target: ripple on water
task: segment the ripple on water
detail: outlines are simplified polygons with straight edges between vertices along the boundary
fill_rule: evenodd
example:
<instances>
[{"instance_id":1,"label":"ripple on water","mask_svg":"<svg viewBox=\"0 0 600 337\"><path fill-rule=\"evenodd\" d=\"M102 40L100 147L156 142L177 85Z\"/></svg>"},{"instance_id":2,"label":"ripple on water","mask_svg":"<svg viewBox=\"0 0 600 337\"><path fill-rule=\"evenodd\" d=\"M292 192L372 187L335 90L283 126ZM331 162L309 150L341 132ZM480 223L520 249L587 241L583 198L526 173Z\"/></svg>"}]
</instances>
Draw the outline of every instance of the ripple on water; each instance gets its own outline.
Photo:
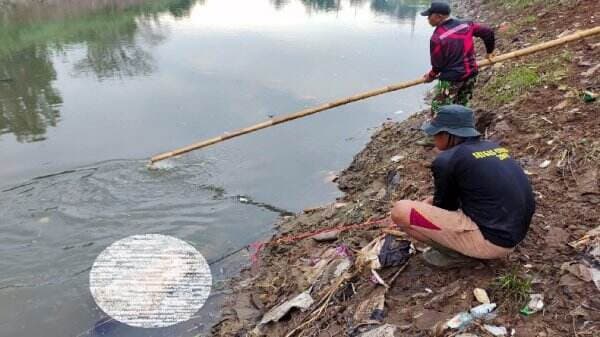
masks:
<instances>
[{"instance_id":1,"label":"ripple on water","mask_svg":"<svg viewBox=\"0 0 600 337\"><path fill-rule=\"evenodd\" d=\"M172 160L164 160L156 162L155 162L148 165L148 169L155 171L167 171L172 169L176 167L174 161Z\"/></svg>"},{"instance_id":2,"label":"ripple on water","mask_svg":"<svg viewBox=\"0 0 600 337\"><path fill-rule=\"evenodd\" d=\"M58 298L67 306L80 307L80 299L88 296L86 273L96 257L107 246L124 237L137 234L156 233L171 235L191 243L209 260L216 260L221 256L262 237L279 214L260 204L242 203L212 178L210 170L215 169L209 163L201 165L187 165L183 159L171 168L158 171L147 170L145 161L115 161L99 164L92 169L67 171L33 180L15 188L7 188L0 193L0 204L12 205L0 210L1 222L0 250L3 254L0 264L0 269L6 277L0 277L0 302L11 303L28 293L28 301L36 304L34 309L23 305L14 315L15 324L24 324L34 316L34 311L52 311ZM215 278L223 277L228 270L233 271L232 260L220 262ZM97 320L103 315L94 308L93 302L88 302L83 311ZM59 321L72 319L58 315L54 318ZM26 193L20 193L25 189L32 189Z\"/></svg>"}]
</instances>

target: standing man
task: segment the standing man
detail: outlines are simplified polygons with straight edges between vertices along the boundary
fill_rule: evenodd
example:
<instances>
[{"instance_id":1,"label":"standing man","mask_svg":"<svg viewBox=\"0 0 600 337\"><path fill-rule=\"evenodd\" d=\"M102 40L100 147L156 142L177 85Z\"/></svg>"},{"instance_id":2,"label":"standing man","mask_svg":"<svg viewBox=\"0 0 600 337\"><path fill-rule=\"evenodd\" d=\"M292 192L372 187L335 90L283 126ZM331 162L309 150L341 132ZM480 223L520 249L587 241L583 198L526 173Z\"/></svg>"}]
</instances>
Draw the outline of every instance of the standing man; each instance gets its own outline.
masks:
<instances>
[{"instance_id":1,"label":"standing man","mask_svg":"<svg viewBox=\"0 0 600 337\"><path fill-rule=\"evenodd\" d=\"M440 106L450 104L467 105L472 93L478 71L475 55L473 36L483 39L487 53L487 58L491 58L495 48L495 36L493 30L484 25L468 21L462 21L450 17L451 8L446 2L432 2L430 8L420 14L426 16L431 26L436 27L430 41L430 49L432 69L424 77L427 82L431 82L435 79L439 80L435 90L435 95L432 101L431 108L432 115L436 114Z\"/></svg>"}]
</instances>

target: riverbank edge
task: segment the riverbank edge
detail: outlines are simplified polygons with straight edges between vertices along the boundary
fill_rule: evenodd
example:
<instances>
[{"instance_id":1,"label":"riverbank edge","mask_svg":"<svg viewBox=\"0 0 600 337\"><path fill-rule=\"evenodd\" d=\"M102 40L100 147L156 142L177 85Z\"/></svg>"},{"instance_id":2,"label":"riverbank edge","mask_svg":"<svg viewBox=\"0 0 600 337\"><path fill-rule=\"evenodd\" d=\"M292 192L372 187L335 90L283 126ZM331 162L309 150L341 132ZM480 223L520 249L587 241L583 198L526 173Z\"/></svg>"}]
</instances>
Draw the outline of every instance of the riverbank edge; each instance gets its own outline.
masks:
<instances>
[{"instance_id":1,"label":"riverbank edge","mask_svg":"<svg viewBox=\"0 0 600 337\"><path fill-rule=\"evenodd\" d=\"M599 105L597 101L585 101L585 92L595 94L600 87L599 81L593 70L600 55L599 37L595 37L518 60L497 65L481 73L472 106L476 112L478 129L489 138L508 147L525 168L534 186L538 208L528 237L507 260L493 262L475 270L438 271L427 267L415 256L386 301L386 322L400 327L405 335L430 335L436 324L473 305L472 289L476 286L487 290L500 307L495 324L514 328L520 336L584 335L600 322L598 311L586 308L600 308L593 300L598 291L591 282L574 277L563 269L564 264L575 262L582 252L566 245L597 226L599 197L597 160L600 156ZM428 114L420 112L399 123L386 122L374 134L371 140L335 181L344 195L329 205L309 209L298 215L283 218L275 225L278 237L349 224L360 223L385 216L395 199L420 199L433 192L429 166L436 152L414 142L423 136L418 129ZM211 329L214 336L237 336L251 334L279 336L297 326L303 316L302 312L293 312L288 319L256 330L255 325L265 312L309 286L300 266L324 249L343 245L358 250L379 234L378 229L340 233L332 243L318 243L308 239L289 244L265 247L259 254L260 263L245 270L232 283L233 294L227 299L222 320ZM498 34L498 48L504 52L548 40L577 29L590 28L598 24L595 18L600 18L600 10L593 0L540 2L535 0L528 1L462 0L457 4L464 16L493 25ZM526 293L541 292L548 298L544 314L527 317L518 314L518 303L495 285L498 279L508 276L527 281ZM309 335L347 334L345 323L361 298L360 290L349 303L334 303L323 318L316 321L306 330ZM423 289L432 290L425 295Z\"/></svg>"}]
</instances>

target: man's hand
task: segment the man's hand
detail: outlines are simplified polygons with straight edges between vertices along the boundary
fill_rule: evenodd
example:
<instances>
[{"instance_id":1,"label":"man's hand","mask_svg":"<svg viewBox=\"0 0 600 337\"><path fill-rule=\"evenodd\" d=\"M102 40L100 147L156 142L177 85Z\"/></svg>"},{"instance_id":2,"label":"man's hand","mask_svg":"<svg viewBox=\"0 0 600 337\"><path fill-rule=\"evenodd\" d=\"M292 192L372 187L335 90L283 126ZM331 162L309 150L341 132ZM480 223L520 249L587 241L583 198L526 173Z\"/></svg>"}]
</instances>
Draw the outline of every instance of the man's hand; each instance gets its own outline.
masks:
<instances>
[{"instance_id":1,"label":"man's hand","mask_svg":"<svg viewBox=\"0 0 600 337\"><path fill-rule=\"evenodd\" d=\"M493 53L487 53L485 57L488 61L493 62L493 58L497 57L496 56L495 52L491 52Z\"/></svg>"},{"instance_id":2,"label":"man's hand","mask_svg":"<svg viewBox=\"0 0 600 337\"><path fill-rule=\"evenodd\" d=\"M423 80L424 79L426 83L429 83L435 80L435 77L430 74L431 73L427 73L423 76Z\"/></svg>"}]
</instances>

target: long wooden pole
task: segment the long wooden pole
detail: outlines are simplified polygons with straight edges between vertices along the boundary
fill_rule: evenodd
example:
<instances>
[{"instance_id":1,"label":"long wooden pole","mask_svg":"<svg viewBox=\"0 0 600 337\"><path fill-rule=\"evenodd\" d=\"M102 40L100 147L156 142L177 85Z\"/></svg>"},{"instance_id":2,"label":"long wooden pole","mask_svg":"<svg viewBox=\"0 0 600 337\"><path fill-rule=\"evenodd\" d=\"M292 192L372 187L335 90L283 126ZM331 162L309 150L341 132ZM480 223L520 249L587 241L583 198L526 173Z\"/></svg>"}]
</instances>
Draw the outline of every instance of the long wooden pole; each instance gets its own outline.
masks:
<instances>
[{"instance_id":1,"label":"long wooden pole","mask_svg":"<svg viewBox=\"0 0 600 337\"><path fill-rule=\"evenodd\" d=\"M178 149L153 156L149 161L152 163L176 156L198 149L202 148L236 137L300 118L343 105L387 93L407 88L421 84L426 81L422 78L399 83L359 94L289 114L275 117L257 124L230 132L226 132L219 136L195 143ZM563 45L570 42L575 41L598 34L600 34L600 25L593 28L579 31L569 35L550 41L534 45L526 48L496 56L490 59L478 60L478 67L485 67L500 62L534 53Z\"/></svg>"}]
</instances>

